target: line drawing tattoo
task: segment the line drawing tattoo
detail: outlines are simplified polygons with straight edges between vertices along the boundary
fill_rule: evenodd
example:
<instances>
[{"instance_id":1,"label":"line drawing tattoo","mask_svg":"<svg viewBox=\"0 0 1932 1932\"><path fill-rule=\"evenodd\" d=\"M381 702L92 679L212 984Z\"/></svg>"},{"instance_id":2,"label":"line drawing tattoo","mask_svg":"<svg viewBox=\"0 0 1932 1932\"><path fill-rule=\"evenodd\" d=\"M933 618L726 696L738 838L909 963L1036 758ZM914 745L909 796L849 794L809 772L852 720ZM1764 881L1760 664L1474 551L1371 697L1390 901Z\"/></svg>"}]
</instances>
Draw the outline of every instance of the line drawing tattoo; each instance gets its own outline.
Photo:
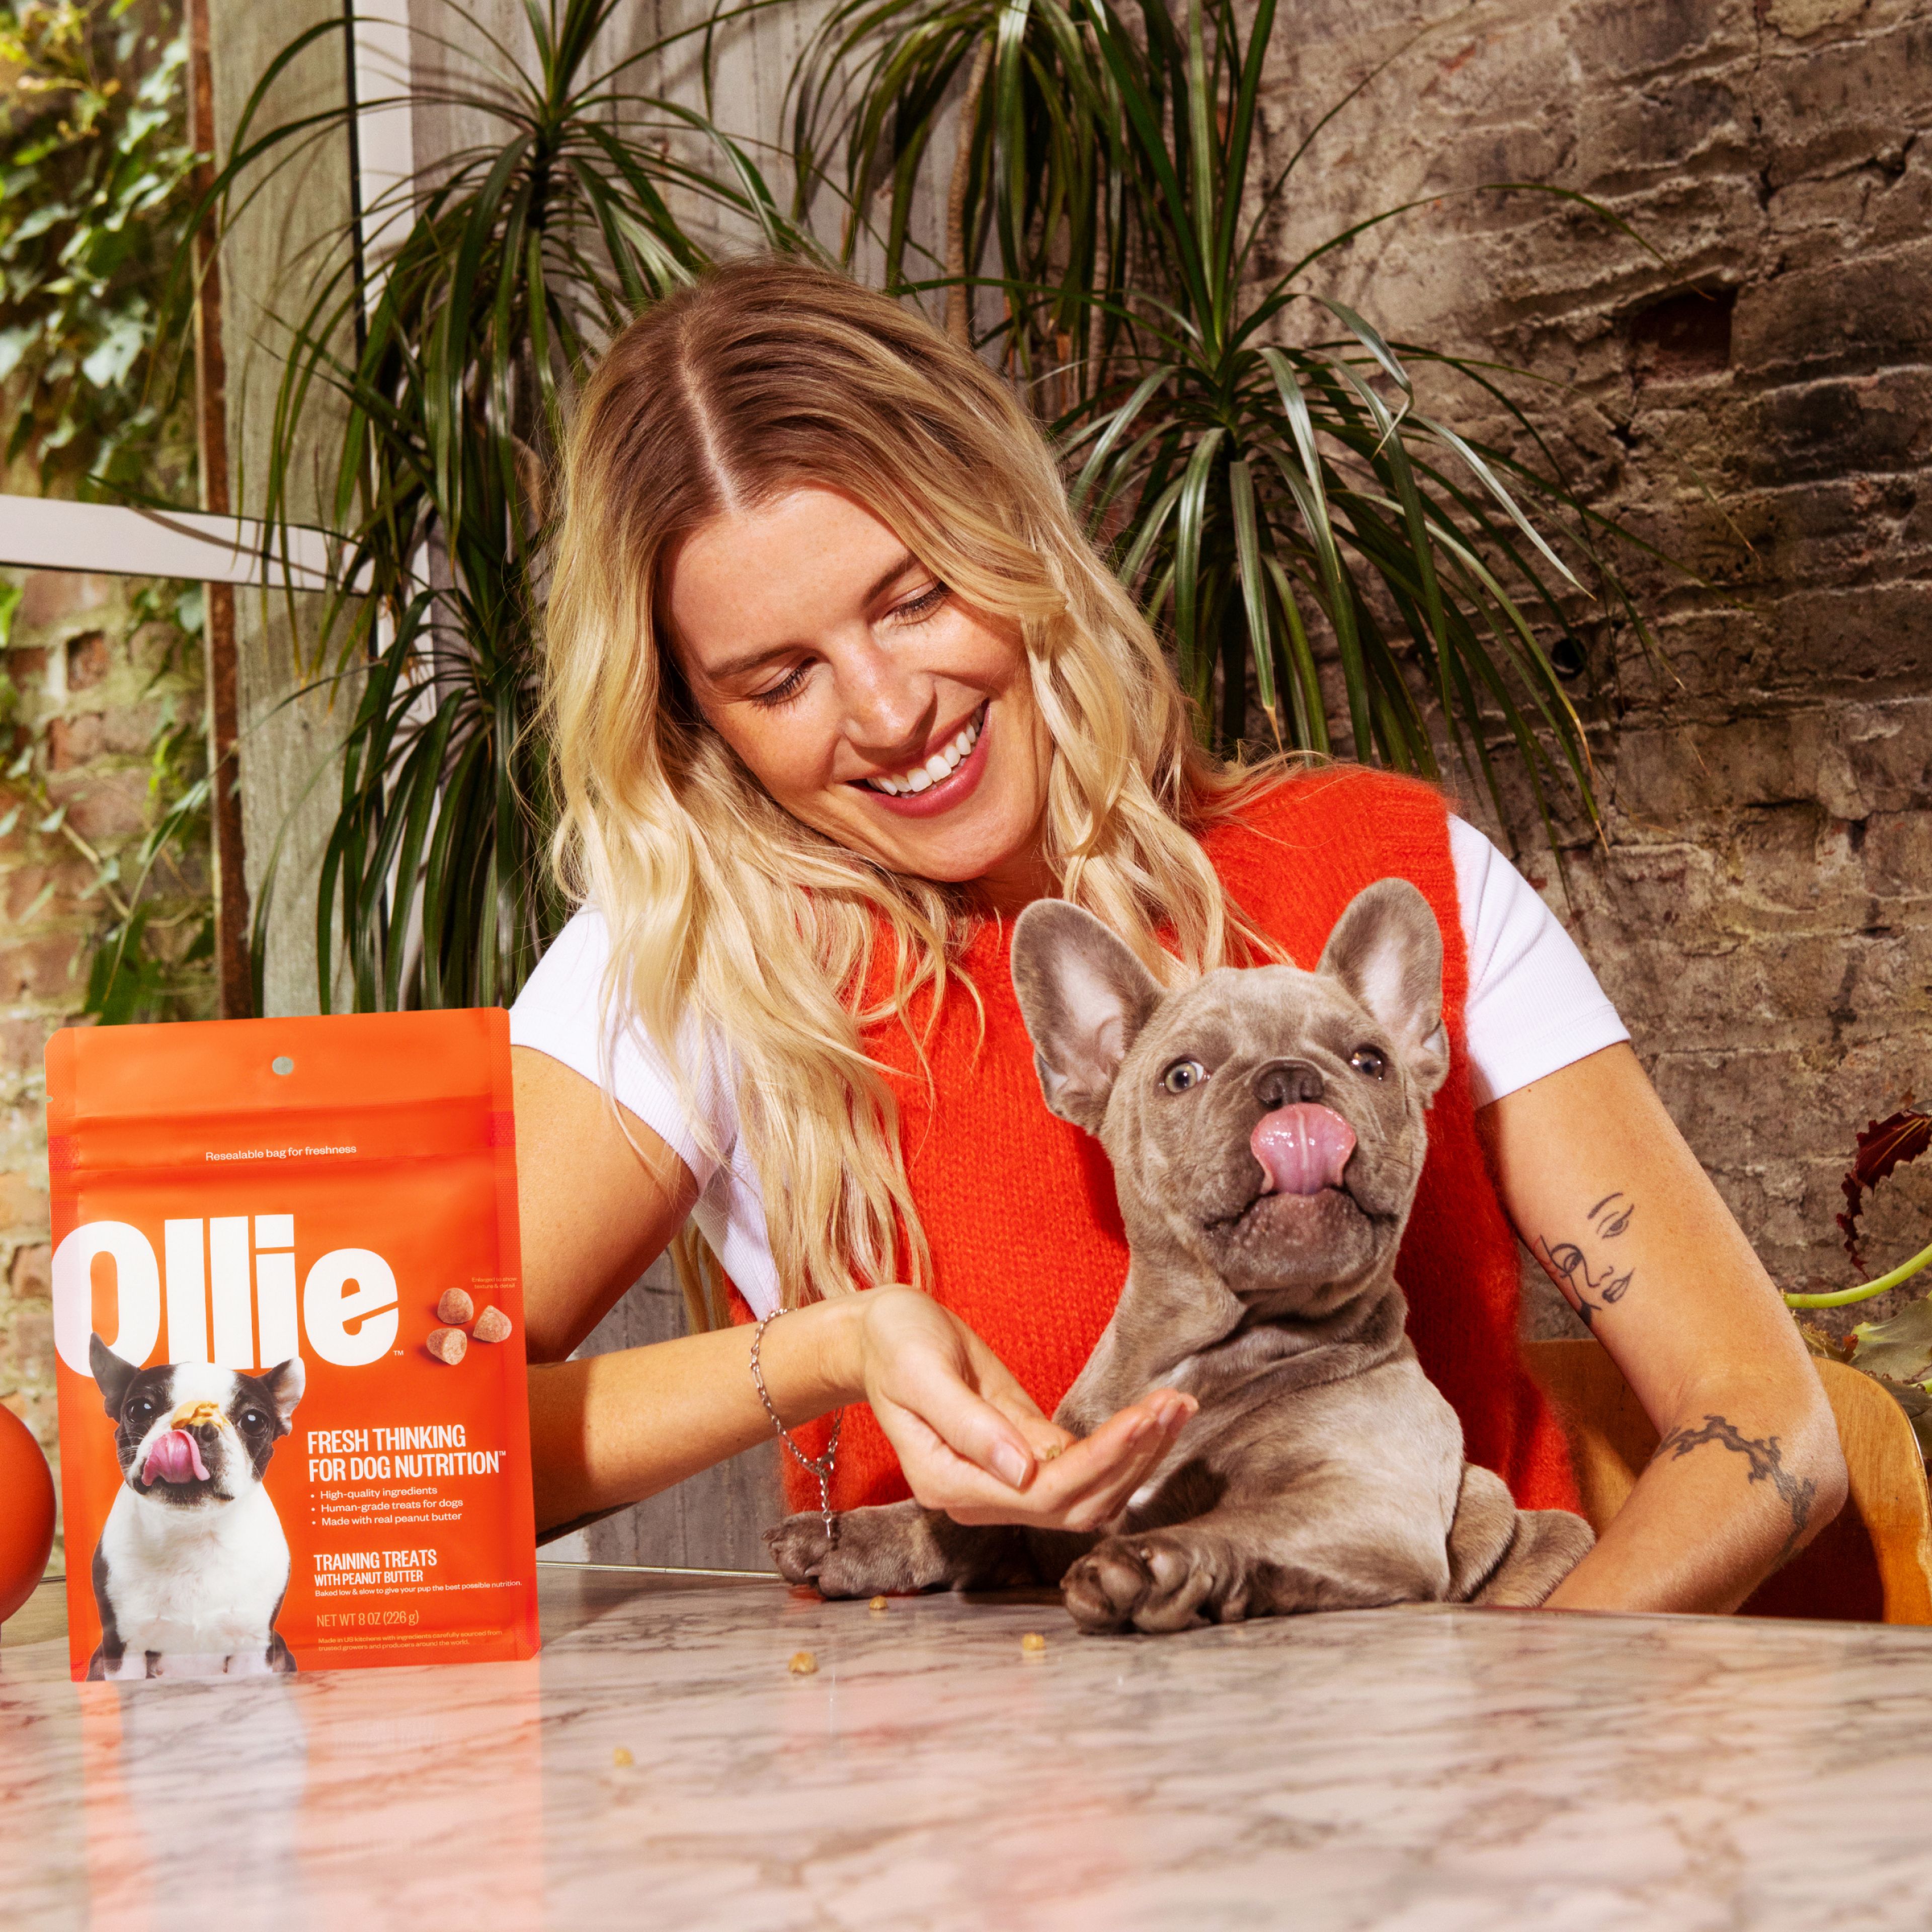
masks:
<instances>
[{"instance_id":1,"label":"line drawing tattoo","mask_svg":"<svg viewBox=\"0 0 1932 1932\"><path fill-rule=\"evenodd\" d=\"M1652 1460L1661 1460L1668 1450L1674 1461L1706 1443L1713 1443L1746 1457L1748 1482L1754 1485L1768 1480L1790 1512L1792 1527L1776 1562L1780 1566L1794 1551L1808 1522L1816 1490L1815 1478L1799 1478L1783 1467L1778 1437L1749 1438L1722 1414L1707 1414L1701 1427L1681 1426L1665 1436Z\"/></svg>"},{"instance_id":2,"label":"line drawing tattoo","mask_svg":"<svg viewBox=\"0 0 1932 1932\"><path fill-rule=\"evenodd\" d=\"M1594 1329L1595 1316L1606 1306L1616 1304L1628 1290L1634 1278L1634 1267L1618 1274L1613 1264L1607 1264L1593 1275L1588 1258L1579 1244L1567 1240L1553 1243L1540 1235L1532 1246L1532 1253L1553 1279L1586 1328ZM1601 1241L1617 1239L1628 1228L1635 1206L1620 1190L1608 1194L1590 1208L1586 1217L1594 1237Z\"/></svg>"},{"instance_id":3,"label":"line drawing tattoo","mask_svg":"<svg viewBox=\"0 0 1932 1932\"><path fill-rule=\"evenodd\" d=\"M1634 1278L1634 1267L1618 1274L1613 1264L1606 1264L1594 1274L1580 1245L1567 1239L1553 1243L1540 1235L1532 1246L1532 1253L1556 1282L1568 1301L1588 1328L1594 1328L1595 1316L1606 1306L1616 1304L1628 1292ZM1594 1238L1607 1241L1620 1237L1629 1226L1634 1212L1634 1205L1620 1190L1608 1195L1592 1208L1586 1216Z\"/></svg>"}]
</instances>

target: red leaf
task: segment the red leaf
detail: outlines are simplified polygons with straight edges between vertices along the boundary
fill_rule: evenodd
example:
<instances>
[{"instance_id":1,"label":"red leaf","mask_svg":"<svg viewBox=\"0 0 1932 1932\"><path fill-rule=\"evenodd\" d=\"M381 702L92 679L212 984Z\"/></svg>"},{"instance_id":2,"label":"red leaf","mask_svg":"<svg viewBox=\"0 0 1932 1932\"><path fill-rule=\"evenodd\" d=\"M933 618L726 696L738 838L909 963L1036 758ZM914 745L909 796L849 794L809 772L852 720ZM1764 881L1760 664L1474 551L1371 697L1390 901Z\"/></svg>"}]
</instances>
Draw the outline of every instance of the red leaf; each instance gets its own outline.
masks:
<instances>
[{"instance_id":1,"label":"red leaf","mask_svg":"<svg viewBox=\"0 0 1932 1932\"><path fill-rule=\"evenodd\" d=\"M1871 1121L1856 1137L1856 1155L1841 1184L1849 1210L1835 1218L1845 1237L1844 1245L1856 1268L1863 1273L1868 1266L1859 1247L1858 1224L1866 1191L1875 1188L1898 1168L1914 1160L1932 1146L1932 1112L1912 1108L1909 1095L1906 1108L1881 1121Z\"/></svg>"}]
</instances>

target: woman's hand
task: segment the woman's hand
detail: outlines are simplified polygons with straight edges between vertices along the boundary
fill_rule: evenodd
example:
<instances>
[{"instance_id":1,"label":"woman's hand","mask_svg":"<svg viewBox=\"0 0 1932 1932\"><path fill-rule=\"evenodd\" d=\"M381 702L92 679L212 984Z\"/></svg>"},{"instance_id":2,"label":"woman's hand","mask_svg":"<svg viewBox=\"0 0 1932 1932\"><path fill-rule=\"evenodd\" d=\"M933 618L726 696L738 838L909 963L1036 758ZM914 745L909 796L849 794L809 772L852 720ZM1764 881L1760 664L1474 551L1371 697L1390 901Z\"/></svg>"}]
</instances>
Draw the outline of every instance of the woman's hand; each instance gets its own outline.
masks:
<instances>
[{"instance_id":1,"label":"woman's hand","mask_svg":"<svg viewBox=\"0 0 1932 1932\"><path fill-rule=\"evenodd\" d=\"M908 1288L883 1288L856 1298L854 1396L868 1401L898 1457L915 1499L966 1523L1013 1522L1078 1531L1094 1530L1113 1518L1154 1468L1198 1407L1193 1398L1167 1388L1152 1390L1084 1440L1074 1438L1046 1418L1002 1363L968 1326L930 1298Z\"/></svg>"},{"instance_id":2,"label":"woman's hand","mask_svg":"<svg viewBox=\"0 0 1932 1932\"><path fill-rule=\"evenodd\" d=\"M871 1401L919 1501L967 1522L1016 1522L1051 1528L1090 1529L1111 1519L1150 1472L1196 1407L1192 1397L1156 1390L1078 1442L1046 1420L985 1343L937 1303L910 1289L884 1288L802 1307L767 1326L760 1350L760 1366L775 1411L791 1427L848 1402ZM544 1529L574 1522L639 1500L760 1442L770 1442L772 1427L748 1371L751 1330L738 1327L610 1354L531 1366L529 1384L538 1524Z\"/></svg>"}]
</instances>

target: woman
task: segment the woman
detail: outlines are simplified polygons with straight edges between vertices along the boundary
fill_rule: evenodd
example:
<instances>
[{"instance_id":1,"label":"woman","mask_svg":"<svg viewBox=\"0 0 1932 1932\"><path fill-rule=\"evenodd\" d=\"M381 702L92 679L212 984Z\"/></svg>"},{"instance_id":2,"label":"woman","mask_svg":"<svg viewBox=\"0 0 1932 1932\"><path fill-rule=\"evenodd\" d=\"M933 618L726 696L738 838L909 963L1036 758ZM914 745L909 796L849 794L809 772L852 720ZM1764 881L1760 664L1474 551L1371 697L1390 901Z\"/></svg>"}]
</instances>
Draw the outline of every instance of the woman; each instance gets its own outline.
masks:
<instances>
[{"instance_id":1,"label":"woman","mask_svg":"<svg viewBox=\"0 0 1932 1932\"><path fill-rule=\"evenodd\" d=\"M563 809L556 858L581 910L533 976L513 1016L538 1513L556 1525L645 1496L762 1438L852 1403L830 1486L836 1505L911 1493L962 1518L1090 1527L1108 1520L1186 1427L1192 1400L1158 1388L1076 1445L1045 1420L1103 1326L1126 1267L1103 1156L1042 1106L1004 964L1011 916L1036 897L1058 894L1096 911L1162 976L1275 957L1311 963L1341 905L1371 878L1399 872L1423 888L1442 926L1454 1072L1430 1114L1430 1156L1400 1268L1418 1353L1461 1415L1470 1448L1532 1506L1574 1498L1559 1436L1516 1355L1514 1227L1623 1367L1666 1445L1556 1606L1727 1610L1837 1510L1845 1480L1828 1407L1768 1280L1658 1102L1587 968L1526 885L1426 788L1359 770L1228 772L1203 758L1151 632L1076 529L1042 438L984 367L890 302L810 267L761 261L729 267L648 312L614 343L585 393L566 463L567 514L548 616L549 697ZM764 1316L755 1349L742 1328L574 1364L562 1360L692 1214L749 1313Z\"/></svg>"}]
</instances>

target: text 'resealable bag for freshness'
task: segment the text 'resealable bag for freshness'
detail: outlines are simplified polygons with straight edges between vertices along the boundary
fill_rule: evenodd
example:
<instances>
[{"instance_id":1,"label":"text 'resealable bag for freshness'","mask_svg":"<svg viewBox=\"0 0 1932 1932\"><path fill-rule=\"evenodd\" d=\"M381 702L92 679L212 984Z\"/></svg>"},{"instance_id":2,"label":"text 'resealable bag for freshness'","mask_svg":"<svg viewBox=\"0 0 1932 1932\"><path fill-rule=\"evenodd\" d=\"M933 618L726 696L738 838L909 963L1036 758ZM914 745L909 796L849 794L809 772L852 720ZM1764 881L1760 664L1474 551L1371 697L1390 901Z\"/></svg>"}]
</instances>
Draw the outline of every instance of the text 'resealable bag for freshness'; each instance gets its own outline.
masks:
<instances>
[{"instance_id":1,"label":"text 'resealable bag for freshness'","mask_svg":"<svg viewBox=\"0 0 1932 1932\"><path fill-rule=\"evenodd\" d=\"M46 1048L56 1340L71 1654L76 1677L256 1675L326 1667L527 1658L538 1641L507 1016L495 1010L61 1030Z\"/></svg>"}]
</instances>

